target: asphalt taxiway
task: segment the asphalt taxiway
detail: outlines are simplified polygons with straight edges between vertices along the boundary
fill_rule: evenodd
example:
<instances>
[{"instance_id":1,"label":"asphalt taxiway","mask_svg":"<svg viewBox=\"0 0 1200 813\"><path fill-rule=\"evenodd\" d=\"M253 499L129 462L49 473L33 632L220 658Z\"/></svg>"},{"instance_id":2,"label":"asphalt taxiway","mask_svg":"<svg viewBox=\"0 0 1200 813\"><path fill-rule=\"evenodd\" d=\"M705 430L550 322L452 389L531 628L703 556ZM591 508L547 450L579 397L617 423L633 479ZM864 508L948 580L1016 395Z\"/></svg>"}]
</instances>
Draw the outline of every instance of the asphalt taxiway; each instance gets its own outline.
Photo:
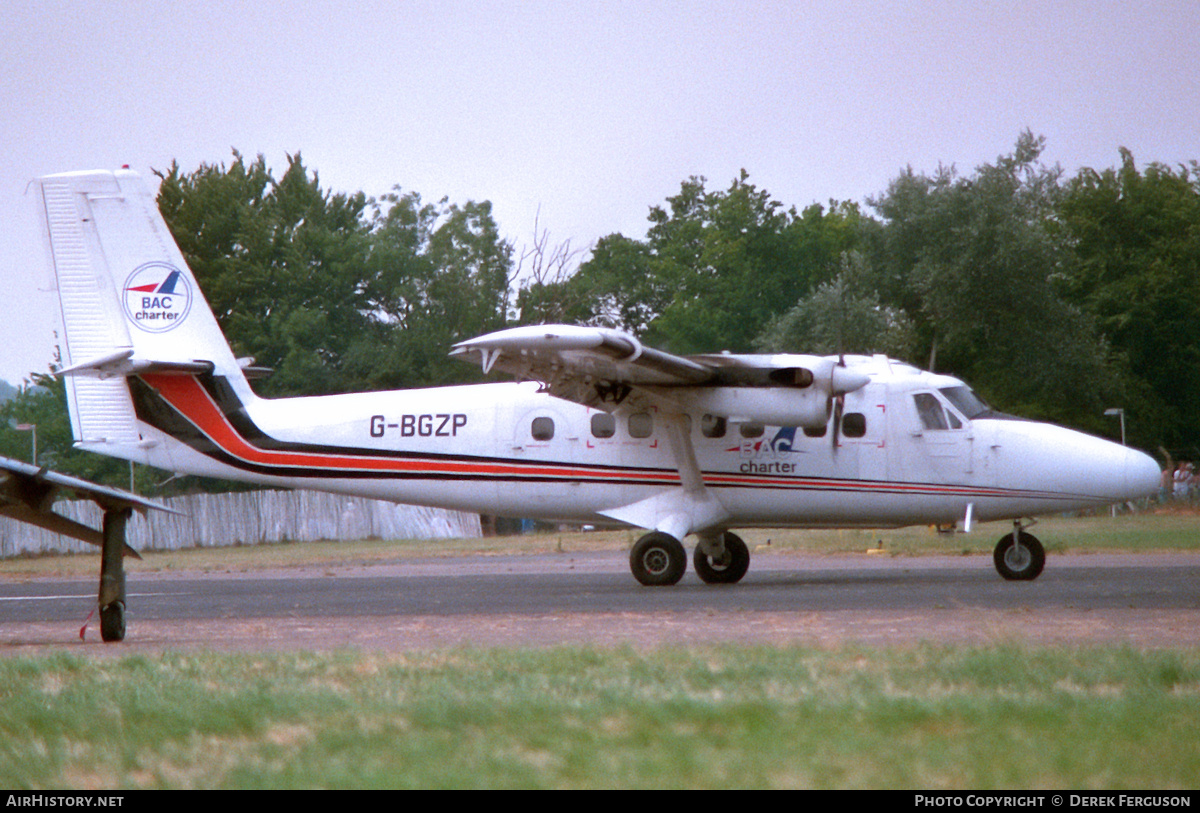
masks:
<instances>
[{"instance_id":1,"label":"asphalt taxiway","mask_svg":"<svg viewBox=\"0 0 1200 813\"><path fill-rule=\"evenodd\" d=\"M870 645L914 642L1127 643L1138 647L1200 646L1200 554L1052 555L1042 576L1034 582L1005 582L985 556L757 556L744 582L730 586L707 586L690 572L673 588L646 588L635 583L620 552L601 553L455 557L263 572L130 573L128 580L128 637L122 644L101 645L91 612L95 605L95 579L0 579L0 651L14 653L47 647L97 646L113 652L179 648L255 650L356 647L386 650L454 646L540 646L560 644L644 645L746 642L831 644L852 641Z\"/></svg>"}]
</instances>

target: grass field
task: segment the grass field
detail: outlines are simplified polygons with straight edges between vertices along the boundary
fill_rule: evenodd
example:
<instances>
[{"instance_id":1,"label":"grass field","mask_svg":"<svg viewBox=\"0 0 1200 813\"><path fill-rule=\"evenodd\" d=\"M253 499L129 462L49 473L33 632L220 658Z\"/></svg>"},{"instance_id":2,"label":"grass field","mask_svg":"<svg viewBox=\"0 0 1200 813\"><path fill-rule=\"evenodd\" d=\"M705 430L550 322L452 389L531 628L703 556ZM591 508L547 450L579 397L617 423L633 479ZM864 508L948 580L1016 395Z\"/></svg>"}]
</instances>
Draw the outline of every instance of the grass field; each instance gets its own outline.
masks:
<instances>
[{"instance_id":1,"label":"grass field","mask_svg":"<svg viewBox=\"0 0 1200 813\"><path fill-rule=\"evenodd\" d=\"M499 650L393 654L183 655L88 659L70 655L0 659L0 787L17 788L948 788L1193 789L1200 772L1200 653L1095 649L1043 650L918 647L883 649L728 646L715 648Z\"/></svg>"},{"instance_id":2,"label":"grass field","mask_svg":"<svg viewBox=\"0 0 1200 813\"><path fill-rule=\"evenodd\" d=\"M67 653L0 658L0 788L56 788L918 788L1191 789L1200 777L1200 650L1140 650L1129 647L959 647L928 644L889 647L733 646L635 648L463 649L443 651L256 654L202 653L114 656ZM401 556L623 549L631 537L622 531L444 543L313 544L150 555L135 567L154 569L243 569L390 560ZM759 555L818 555L879 549L897 556L986 553L1005 528L996 524L971 535L938 535L925 528L883 532L747 532ZM1051 551L1196 551L1196 516L1163 515L1046 520L1036 531ZM32 573L96 573L96 556L0 562L0 576L21 578Z\"/></svg>"}]
</instances>

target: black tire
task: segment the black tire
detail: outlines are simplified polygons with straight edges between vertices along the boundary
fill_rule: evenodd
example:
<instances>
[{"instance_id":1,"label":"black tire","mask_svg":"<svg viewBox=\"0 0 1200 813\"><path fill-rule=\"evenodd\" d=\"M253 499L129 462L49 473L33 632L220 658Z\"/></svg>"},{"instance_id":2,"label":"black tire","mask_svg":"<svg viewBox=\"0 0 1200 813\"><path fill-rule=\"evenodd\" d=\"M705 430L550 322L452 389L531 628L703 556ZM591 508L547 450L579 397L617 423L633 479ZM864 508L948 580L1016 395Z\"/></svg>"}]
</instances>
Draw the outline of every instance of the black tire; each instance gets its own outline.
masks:
<instances>
[{"instance_id":1,"label":"black tire","mask_svg":"<svg viewBox=\"0 0 1200 813\"><path fill-rule=\"evenodd\" d=\"M641 537L634 546L630 555L631 572L640 584L648 586L663 586L676 584L682 577L686 569L686 552L681 542L668 534L660 532L652 532Z\"/></svg>"},{"instance_id":2,"label":"black tire","mask_svg":"<svg viewBox=\"0 0 1200 813\"><path fill-rule=\"evenodd\" d=\"M1014 547L1012 533L1001 538L994 549L994 565L999 574L1007 580L1025 581L1035 579L1042 573L1045 563L1045 550L1037 538L1025 532L1019 532L1020 549Z\"/></svg>"},{"instance_id":3,"label":"black tire","mask_svg":"<svg viewBox=\"0 0 1200 813\"><path fill-rule=\"evenodd\" d=\"M724 532L723 539L725 554L719 562L704 553L699 545L694 549L693 564L696 573L706 584L733 584L739 582L749 570L750 554L747 546L743 540L734 533Z\"/></svg>"},{"instance_id":4,"label":"black tire","mask_svg":"<svg viewBox=\"0 0 1200 813\"><path fill-rule=\"evenodd\" d=\"M126 636L125 605L121 602L115 602L100 608L100 627L101 637L104 642L121 642Z\"/></svg>"}]
</instances>

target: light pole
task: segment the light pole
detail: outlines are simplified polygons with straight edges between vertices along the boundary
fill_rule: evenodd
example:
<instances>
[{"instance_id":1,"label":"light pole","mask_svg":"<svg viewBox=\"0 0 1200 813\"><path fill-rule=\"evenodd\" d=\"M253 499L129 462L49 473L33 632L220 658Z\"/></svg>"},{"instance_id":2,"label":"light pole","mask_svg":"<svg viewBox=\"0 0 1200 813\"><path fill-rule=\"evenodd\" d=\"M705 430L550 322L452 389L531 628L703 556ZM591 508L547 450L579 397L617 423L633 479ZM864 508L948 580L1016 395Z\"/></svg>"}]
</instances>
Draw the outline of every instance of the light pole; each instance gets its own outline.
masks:
<instances>
[{"instance_id":1,"label":"light pole","mask_svg":"<svg viewBox=\"0 0 1200 813\"><path fill-rule=\"evenodd\" d=\"M1121 418L1120 419L1122 446L1126 446L1125 423L1125 413L1123 408L1109 408L1104 413L1105 416ZM1117 508L1115 504L1112 507L1112 515L1115 519L1117 512Z\"/></svg>"},{"instance_id":2,"label":"light pole","mask_svg":"<svg viewBox=\"0 0 1200 813\"><path fill-rule=\"evenodd\" d=\"M1116 416L1120 418L1122 445L1126 445L1125 422L1125 412L1123 408L1110 408L1105 411L1103 415L1112 417Z\"/></svg>"},{"instance_id":3,"label":"light pole","mask_svg":"<svg viewBox=\"0 0 1200 813\"><path fill-rule=\"evenodd\" d=\"M12 427L18 431L30 431L32 440L32 458L31 462L35 467L37 464L37 436L36 432L37 428L37 424L31 424L22 423L16 424Z\"/></svg>"}]
</instances>

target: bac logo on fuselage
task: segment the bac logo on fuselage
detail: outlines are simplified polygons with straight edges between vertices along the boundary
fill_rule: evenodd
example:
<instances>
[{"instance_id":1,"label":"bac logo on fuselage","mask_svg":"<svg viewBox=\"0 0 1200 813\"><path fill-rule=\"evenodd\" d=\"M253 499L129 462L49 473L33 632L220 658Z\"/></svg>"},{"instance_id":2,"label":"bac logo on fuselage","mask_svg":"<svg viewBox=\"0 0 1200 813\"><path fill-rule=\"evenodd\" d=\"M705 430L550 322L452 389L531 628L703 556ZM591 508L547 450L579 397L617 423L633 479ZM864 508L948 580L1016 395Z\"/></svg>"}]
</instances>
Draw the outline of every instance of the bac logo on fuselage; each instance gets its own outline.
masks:
<instances>
[{"instance_id":1,"label":"bac logo on fuselage","mask_svg":"<svg viewBox=\"0 0 1200 813\"><path fill-rule=\"evenodd\" d=\"M192 287L183 273L171 265L163 262L150 262L136 268L126 280L123 293L123 302L127 318L139 329L154 333L162 333L178 327L186 318L193 300Z\"/></svg>"},{"instance_id":2,"label":"bac logo on fuselage","mask_svg":"<svg viewBox=\"0 0 1200 813\"><path fill-rule=\"evenodd\" d=\"M794 448L796 427L781 427L771 439L748 440L727 451L738 451L745 460L738 469L743 473L762 474L777 473L791 474L797 470L794 462L788 462L788 455L803 453L800 449Z\"/></svg>"}]
</instances>

